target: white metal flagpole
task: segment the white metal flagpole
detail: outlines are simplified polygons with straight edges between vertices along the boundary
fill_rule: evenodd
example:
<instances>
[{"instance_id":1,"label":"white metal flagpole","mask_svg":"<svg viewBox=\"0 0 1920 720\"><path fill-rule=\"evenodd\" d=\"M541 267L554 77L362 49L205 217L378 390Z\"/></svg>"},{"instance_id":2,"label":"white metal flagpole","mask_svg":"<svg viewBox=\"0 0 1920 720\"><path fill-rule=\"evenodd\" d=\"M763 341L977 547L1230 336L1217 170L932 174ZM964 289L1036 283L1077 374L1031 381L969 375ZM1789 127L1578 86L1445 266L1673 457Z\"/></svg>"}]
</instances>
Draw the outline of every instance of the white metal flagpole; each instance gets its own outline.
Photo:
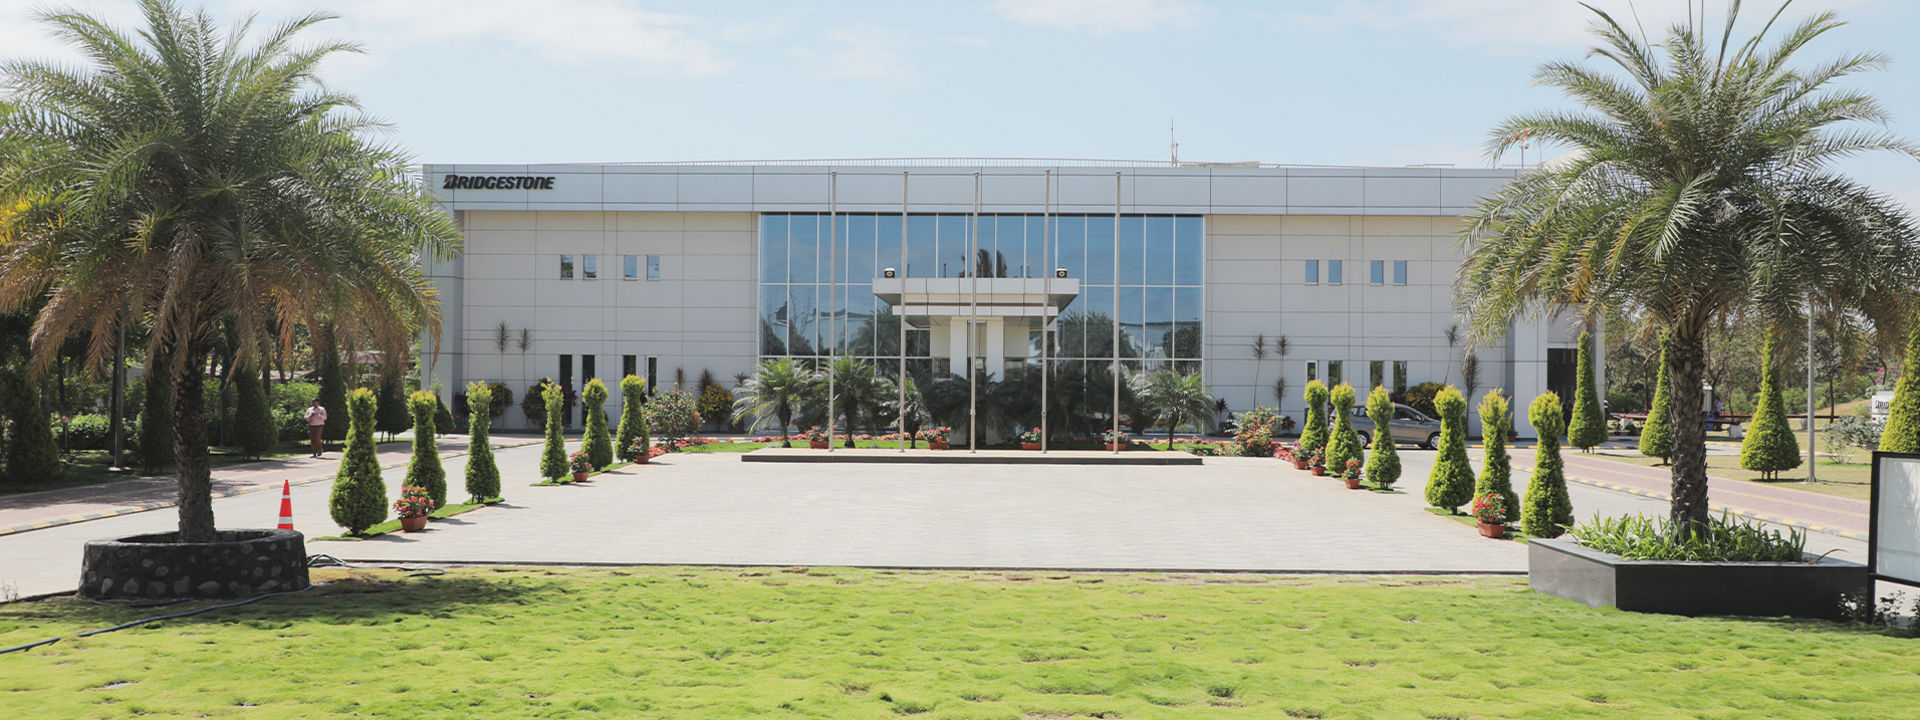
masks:
<instances>
[{"instance_id":1,"label":"white metal flagpole","mask_svg":"<svg viewBox=\"0 0 1920 720\"><path fill-rule=\"evenodd\" d=\"M974 334L977 328L978 283L980 271L978 253L978 233L980 218L981 173L977 169L974 174L974 201L970 222L968 263L972 265L969 322L966 329L966 371L969 379L969 454L977 453L977 374L974 368Z\"/></svg>"},{"instance_id":2,"label":"white metal flagpole","mask_svg":"<svg viewBox=\"0 0 1920 720\"><path fill-rule=\"evenodd\" d=\"M900 280L900 293L895 311L899 329L899 340L897 349L899 353L898 375L899 387L899 418L897 427L901 435L898 452L904 453L910 440L906 436L905 418L907 405L906 386L906 327L907 317L904 313L906 284L904 279L909 276L908 253L908 193L909 171L902 170L901 234L897 276Z\"/></svg>"},{"instance_id":3,"label":"white metal flagpole","mask_svg":"<svg viewBox=\"0 0 1920 720\"><path fill-rule=\"evenodd\" d=\"M1113 278L1112 334L1112 434L1111 439L1119 439L1120 385L1121 364L1120 360L1119 285L1118 271L1122 249L1120 245L1121 225L1122 172L1115 171L1116 189L1113 224L1113 259L1116 272ZM1116 454L1126 445L1123 440L1120 444L1110 444Z\"/></svg>"},{"instance_id":4,"label":"white metal flagpole","mask_svg":"<svg viewBox=\"0 0 1920 720\"><path fill-rule=\"evenodd\" d=\"M837 171L829 171L829 215L830 219L828 240L830 251L829 265L828 334L829 363L826 370L829 379L828 416L825 420L828 437L828 451L833 453L835 444L834 430L835 420L835 362L837 358L837 347L839 343L837 319L837 272L838 268L837 249Z\"/></svg>"},{"instance_id":5,"label":"white metal flagpole","mask_svg":"<svg viewBox=\"0 0 1920 720\"><path fill-rule=\"evenodd\" d=\"M1043 294L1040 312L1040 336L1042 344L1040 444L1043 455L1049 450L1049 433L1048 420L1050 363L1049 352L1051 342L1049 326L1051 306L1050 280L1053 276L1053 257L1050 250L1051 198L1052 170L1048 168L1045 172L1044 184L1042 227L1043 231L1043 256L1040 270L1043 281Z\"/></svg>"}]
</instances>

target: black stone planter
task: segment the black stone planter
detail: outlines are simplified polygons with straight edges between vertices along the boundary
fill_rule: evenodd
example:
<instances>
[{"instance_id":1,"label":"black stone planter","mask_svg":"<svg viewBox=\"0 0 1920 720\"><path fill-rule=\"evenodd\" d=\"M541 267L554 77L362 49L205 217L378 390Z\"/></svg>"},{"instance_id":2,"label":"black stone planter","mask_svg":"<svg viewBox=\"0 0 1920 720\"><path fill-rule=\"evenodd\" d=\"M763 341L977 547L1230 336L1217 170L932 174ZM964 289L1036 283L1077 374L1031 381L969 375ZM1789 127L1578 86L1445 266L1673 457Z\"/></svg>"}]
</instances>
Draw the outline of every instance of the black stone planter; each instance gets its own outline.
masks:
<instances>
[{"instance_id":1,"label":"black stone planter","mask_svg":"<svg viewBox=\"0 0 1920 720\"><path fill-rule=\"evenodd\" d=\"M1529 583L1534 590L1596 607L1612 606L1631 611L1686 615L1789 616L1807 618L1841 619L1840 594L1867 597L1872 585L1865 565L1827 558L1815 563L1720 563L1623 560L1620 556L1593 550L1566 539L1529 541Z\"/></svg>"},{"instance_id":2,"label":"black stone planter","mask_svg":"<svg viewBox=\"0 0 1920 720\"><path fill-rule=\"evenodd\" d=\"M84 547L82 577L78 593L81 597L157 599L186 598L229 598L300 589L309 585L303 534L293 530L244 529L218 532L222 540L214 543L178 543L176 532L157 533L88 542Z\"/></svg>"}]
</instances>

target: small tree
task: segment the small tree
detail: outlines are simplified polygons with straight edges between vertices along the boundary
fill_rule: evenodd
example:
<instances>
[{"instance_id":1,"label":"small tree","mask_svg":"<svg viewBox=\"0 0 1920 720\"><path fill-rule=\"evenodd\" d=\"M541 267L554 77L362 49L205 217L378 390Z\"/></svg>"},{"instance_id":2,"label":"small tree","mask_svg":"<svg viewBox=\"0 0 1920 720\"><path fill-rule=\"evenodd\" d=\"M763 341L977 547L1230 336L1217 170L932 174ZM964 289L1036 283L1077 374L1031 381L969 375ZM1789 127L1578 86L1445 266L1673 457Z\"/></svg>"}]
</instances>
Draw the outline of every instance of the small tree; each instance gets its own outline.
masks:
<instances>
[{"instance_id":1,"label":"small tree","mask_svg":"<svg viewBox=\"0 0 1920 720\"><path fill-rule=\"evenodd\" d=\"M1663 339L1652 406L1639 436L1639 452L1644 455L1661 458L1663 464L1671 454L1673 441L1670 392L1668 385L1667 354Z\"/></svg>"},{"instance_id":2,"label":"small tree","mask_svg":"<svg viewBox=\"0 0 1920 720\"><path fill-rule=\"evenodd\" d=\"M1459 507L1472 500L1475 478L1466 451L1466 400L1453 386L1446 386L1435 396L1434 403L1442 424L1437 454L1425 491L1425 499L1432 506L1442 508L1457 514Z\"/></svg>"},{"instance_id":3,"label":"small tree","mask_svg":"<svg viewBox=\"0 0 1920 720\"><path fill-rule=\"evenodd\" d=\"M273 449L278 441L278 429L274 422L265 389L261 381L259 370L243 365L236 369L237 408L236 413L237 441L244 456L256 458Z\"/></svg>"},{"instance_id":4,"label":"small tree","mask_svg":"<svg viewBox=\"0 0 1920 720\"><path fill-rule=\"evenodd\" d=\"M1333 427L1327 443L1325 462L1328 469L1345 469L1349 460L1364 460L1364 454L1357 433L1352 424L1352 408L1356 398L1355 389L1349 384L1343 382L1331 389L1331 401L1334 409Z\"/></svg>"},{"instance_id":5,"label":"small tree","mask_svg":"<svg viewBox=\"0 0 1920 720\"><path fill-rule=\"evenodd\" d=\"M1473 492L1473 497L1483 497L1489 494L1498 494L1510 514L1520 507L1518 497L1511 487L1511 462L1505 446L1511 426L1511 406L1501 389L1495 388L1483 397L1479 409L1486 452L1484 462Z\"/></svg>"},{"instance_id":6,"label":"small tree","mask_svg":"<svg viewBox=\"0 0 1920 720\"><path fill-rule=\"evenodd\" d=\"M1324 451L1328 442L1327 411L1326 407L1329 395L1327 387L1321 380L1316 379L1308 382L1304 392L1304 398L1306 402L1305 418L1299 444L1300 457L1309 457L1316 451Z\"/></svg>"},{"instance_id":7,"label":"small tree","mask_svg":"<svg viewBox=\"0 0 1920 720\"><path fill-rule=\"evenodd\" d=\"M546 384L543 393L544 404L545 438L540 467L542 477L552 480L558 480L570 474L563 433L562 420L563 393L557 385Z\"/></svg>"},{"instance_id":8,"label":"small tree","mask_svg":"<svg viewBox=\"0 0 1920 720\"><path fill-rule=\"evenodd\" d=\"M330 329L323 329L320 338L314 349L320 377L320 386L317 396L322 406L332 415L337 415L344 408L351 412L347 405L347 386L339 359L339 354ZM328 422L323 429L323 439L330 442L345 439L349 423ZM369 432L375 427L370 424ZM384 506L381 511L384 516Z\"/></svg>"},{"instance_id":9,"label":"small tree","mask_svg":"<svg viewBox=\"0 0 1920 720\"><path fill-rule=\"evenodd\" d=\"M433 417L436 433L442 435L448 435L456 433L458 429L449 408L441 394L439 386L436 384L429 394L433 396L435 405Z\"/></svg>"},{"instance_id":10,"label":"small tree","mask_svg":"<svg viewBox=\"0 0 1920 720\"><path fill-rule=\"evenodd\" d=\"M691 436L700 426L700 417L690 391L675 390L656 397L652 400L647 414L651 424L650 431L668 443Z\"/></svg>"},{"instance_id":11,"label":"small tree","mask_svg":"<svg viewBox=\"0 0 1920 720\"><path fill-rule=\"evenodd\" d=\"M407 395L403 392L400 377L384 373L379 382L376 397L377 406L375 424L375 430L390 440L397 434L412 427L413 421L407 401Z\"/></svg>"},{"instance_id":12,"label":"small tree","mask_svg":"<svg viewBox=\"0 0 1920 720\"><path fill-rule=\"evenodd\" d=\"M1390 425L1394 412L1394 406L1389 391L1383 386L1376 386L1370 393L1366 407L1369 418L1373 421L1375 429L1370 456L1366 462L1365 477L1383 489L1391 487L1401 475L1401 464Z\"/></svg>"},{"instance_id":13,"label":"small tree","mask_svg":"<svg viewBox=\"0 0 1920 720\"><path fill-rule=\"evenodd\" d=\"M614 447L607 427L604 405L608 397L608 390L602 381L596 378L588 382L582 393L586 418L583 439L584 450L588 455L590 461L596 470L603 469L614 461Z\"/></svg>"},{"instance_id":14,"label":"small tree","mask_svg":"<svg viewBox=\"0 0 1920 720\"><path fill-rule=\"evenodd\" d=\"M729 390L717 383L712 383L701 390L697 406L698 411L704 420L724 429L730 419L735 397Z\"/></svg>"},{"instance_id":15,"label":"small tree","mask_svg":"<svg viewBox=\"0 0 1920 720\"><path fill-rule=\"evenodd\" d=\"M374 430L377 402L373 391L359 387L346 397L349 433L345 452L331 492L329 507L332 519L351 534L359 534L385 519L387 506L385 487L376 453Z\"/></svg>"},{"instance_id":16,"label":"small tree","mask_svg":"<svg viewBox=\"0 0 1920 720\"><path fill-rule=\"evenodd\" d=\"M621 418L617 428L615 449L628 461L634 461L642 459L629 454L635 440L641 440L640 452L645 452L650 446L645 408L646 384L645 380L634 375L627 375L621 380L622 403Z\"/></svg>"},{"instance_id":17,"label":"small tree","mask_svg":"<svg viewBox=\"0 0 1920 720\"><path fill-rule=\"evenodd\" d=\"M520 405L523 416L527 419L530 427L543 427L546 423L548 406L546 400L546 392L553 384L550 378L543 378L528 387L522 397Z\"/></svg>"},{"instance_id":18,"label":"small tree","mask_svg":"<svg viewBox=\"0 0 1920 720\"><path fill-rule=\"evenodd\" d=\"M5 447L5 475L16 483L32 483L51 479L59 475L62 467L51 425L51 416L42 405L34 386L24 371L18 372L0 372L0 382L4 382L5 399L11 428Z\"/></svg>"},{"instance_id":19,"label":"small tree","mask_svg":"<svg viewBox=\"0 0 1920 720\"><path fill-rule=\"evenodd\" d=\"M781 437L781 447L791 447L787 435L794 416L804 410L811 396L811 375L795 365L792 359L783 357L762 362L753 376L740 385L733 412L736 421L751 423L752 428L757 429L768 420L775 421L776 431Z\"/></svg>"},{"instance_id":20,"label":"small tree","mask_svg":"<svg viewBox=\"0 0 1920 720\"><path fill-rule=\"evenodd\" d=\"M1576 377L1576 393L1567 431L1569 444L1586 451L1607 441L1608 431L1605 416L1600 407L1596 388L1595 369L1592 352L1592 337L1590 332L1584 330L1578 341Z\"/></svg>"},{"instance_id":21,"label":"small tree","mask_svg":"<svg viewBox=\"0 0 1920 720\"><path fill-rule=\"evenodd\" d=\"M491 406L493 388L484 382L469 382L468 388L469 414L469 456L465 472L465 487L473 502L485 502L497 499L501 496L501 485L498 467L491 447L489 435L491 416L485 409Z\"/></svg>"},{"instance_id":22,"label":"small tree","mask_svg":"<svg viewBox=\"0 0 1920 720\"><path fill-rule=\"evenodd\" d=\"M1915 324L1903 362L1900 378L1896 386L1895 396L1890 406L1888 419L1882 432L1878 449L1883 452L1920 453L1920 322Z\"/></svg>"},{"instance_id":23,"label":"small tree","mask_svg":"<svg viewBox=\"0 0 1920 720\"><path fill-rule=\"evenodd\" d=\"M173 399L171 374L165 362L150 358L144 377L144 400L142 410L138 418L135 454L145 474L157 474L174 461Z\"/></svg>"},{"instance_id":24,"label":"small tree","mask_svg":"<svg viewBox=\"0 0 1920 720\"><path fill-rule=\"evenodd\" d=\"M416 391L407 398L408 408L413 419L413 442L412 455L405 478L404 485L425 488L437 507L445 507L447 490L444 470L437 448L434 416L436 409L436 398L432 393L425 391Z\"/></svg>"},{"instance_id":25,"label":"small tree","mask_svg":"<svg viewBox=\"0 0 1920 720\"><path fill-rule=\"evenodd\" d=\"M1776 479L1780 471L1797 468L1802 460L1797 440L1786 421L1784 404L1773 360L1773 341L1768 340L1762 354L1762 385L1750 430L1742 441L1740 461L1743 468L1761 472L1765 479Z\"/></svg>"},{"instance_id":26,"label":"small tree","mask_svg":"<svg viewBox=\"0 0 1920 720\"><path fill-rule=\"evenodd\" d=\"M1567 490L1563 463L1559 450L1561 435L1565 428L1560 398L1556 393L1548 392L1534 398L1529 409L1529 418L1539 437L1534 468L1525 494L1521 525L1525 532L1536 537L1551 538L1561 535L1574 521L1570 499Z\"/></svg>"}]
</instances>

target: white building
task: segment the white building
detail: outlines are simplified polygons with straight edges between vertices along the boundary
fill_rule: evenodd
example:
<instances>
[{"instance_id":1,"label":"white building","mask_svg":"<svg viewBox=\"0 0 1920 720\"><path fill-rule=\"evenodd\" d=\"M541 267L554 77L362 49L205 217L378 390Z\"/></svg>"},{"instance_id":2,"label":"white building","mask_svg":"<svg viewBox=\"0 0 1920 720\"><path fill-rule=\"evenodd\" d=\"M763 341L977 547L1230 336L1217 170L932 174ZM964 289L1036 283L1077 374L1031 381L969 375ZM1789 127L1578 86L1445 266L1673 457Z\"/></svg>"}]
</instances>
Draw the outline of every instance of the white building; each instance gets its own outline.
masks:
<instances>
[{"instance_id":1,"label":"white building","mask_svg":"<svg viewBox=\"0 0 1920 720\"><path fill-rule=\"evenodd\" d=\"M1280 410L1299 420L1309 377L1401 388L1427 381L1461 384L1469 323L1456 315L1452 284L1463 257L1457 232L1461 214L1514 174L1500 169L1310 167L1018 160L918 161L867 162L425 166L425 181L466 232L463 256L427 267L444 303L440 353L421 360L426 376L451 392L471 380L503 381L518 394L543 376L578 386L595 376L616 388L609 413L618 413L617 379L630 372L670 390L678 372L690 386L704 369L729 386L767 356L853 355L942 376L967 358L996 376L1010 365L1041 363L1041 318L1054 320L1058 347L1044 348L1049 364L1111 365L1116 323L1125 366L1196 369L1233 411L1275 404L1274 382L1287 382ZM1526 403L1551 387L1571 397L1575 324L1522 320L1498 343L1478 345L1479 391L1508 388L1524 436ZM1288 353L1256 362L1250 347L1258 337L1287 340ZM909 326L903 355L894 305ZM507 413L503 428L524 428L517 412Z\"/></svg>"}]
</instances>

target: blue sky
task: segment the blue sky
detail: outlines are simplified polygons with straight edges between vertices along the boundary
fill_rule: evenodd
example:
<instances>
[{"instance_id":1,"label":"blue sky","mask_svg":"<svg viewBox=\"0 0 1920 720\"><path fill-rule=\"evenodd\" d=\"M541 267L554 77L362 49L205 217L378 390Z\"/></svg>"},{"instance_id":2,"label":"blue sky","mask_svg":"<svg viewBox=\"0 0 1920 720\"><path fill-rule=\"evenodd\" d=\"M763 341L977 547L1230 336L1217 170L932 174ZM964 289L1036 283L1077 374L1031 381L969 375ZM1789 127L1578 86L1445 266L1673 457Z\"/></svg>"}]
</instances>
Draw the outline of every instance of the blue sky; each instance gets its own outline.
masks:
<instances>
[{"instance_id":1,"label":"blue sky","mask_svg":"<svg viewBox=\"0 0 1920 720\"><path fill-rule=\"evenodd\" d=\"M362 42L368 52L328 64L326 81L358 94L369 112L394 124L397 140L426 162L565 162L931 156L986 156L1165 159L1173 122L1184 160L1383 165L1441 163L1483 168L1485 131L1507 113L1567 106L1556 93L1530 85L1531 70L1542 61L1583 58L1591 14L1574 2L1557 0L1402 0L1303 2L1201 2L1197 0L1048 0L956 2L656 2L601 0L209 0L204 4L225 22L252 11L269 21L316 9L341 15L314 35ZM1864 50L1890 54L1893 66L1850 82L1878 96L1895 117L1894 132L1920 140L1920 49L1909 42L1920 25L1920 4L1899 0L1801 0L1786 12L1791 20L1829 9L1851 23L1803 53L1810 62ZM63 55L25 15L45 2L0 1L0 55ZM1920 161L1887 157L1844 165L1859 177L1920 207ZM1637 0L1640 23L1654 34L1688 14L1686 0ZM131 23L130 2L66 2ZM1750 31L1778 5L1749 1L1742 25ZM1594 0L1624 21L1634 16L1627 0ZM1708 14L1716 28L1726 2L1711 2Z\"/></svg>"}]
</instances>

